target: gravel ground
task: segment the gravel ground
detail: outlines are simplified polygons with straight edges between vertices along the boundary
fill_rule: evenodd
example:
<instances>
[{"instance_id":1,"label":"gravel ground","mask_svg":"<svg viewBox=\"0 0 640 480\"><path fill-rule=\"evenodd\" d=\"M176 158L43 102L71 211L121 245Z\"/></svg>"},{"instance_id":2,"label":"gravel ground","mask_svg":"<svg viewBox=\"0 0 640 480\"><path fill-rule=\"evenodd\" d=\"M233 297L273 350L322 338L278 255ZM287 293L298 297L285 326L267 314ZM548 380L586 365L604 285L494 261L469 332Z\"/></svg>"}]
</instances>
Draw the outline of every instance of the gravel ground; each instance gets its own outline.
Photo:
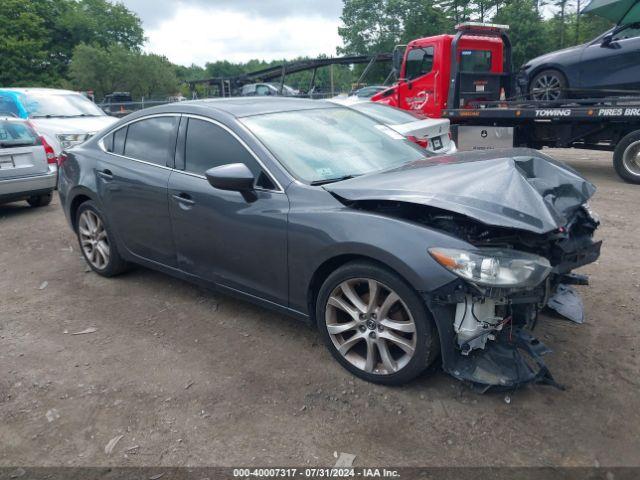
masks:
<instances>
[{"instance_id":1,"label":"gravel ground","mask_svg":"<svg viewBox=\"0 0 640 480\"><path fill-rule=\"evenodd\" d=\"M640 332L640 250L638 246L640 187L623 183L612 170L610 153L559 150L548 151L571 164L600 187L592 204L604 223L598 235L606 241L600 261L582 270L591 276L592 286L581 288L588 318L582 327L557 318L543 317L536 332L555 352L547 360L557 380L567 386L567 391L537 385L515 393L508 404L503 394L479 395L441 372L431 372L401 389L376 386L355 379L333 361L314 330L289 318L142 268L112 280L88 272L58 204L35 210L20 202L0 208L0 466L137 466L142 465L209 466L334 465L334 451L356 454L355 465L434 466L549 466L640 465L640 367L638 340ZM109 456L104 452L109 440L122 435ZM93 333L73 334L91 328Z\"/></svg>"}]
</instances>

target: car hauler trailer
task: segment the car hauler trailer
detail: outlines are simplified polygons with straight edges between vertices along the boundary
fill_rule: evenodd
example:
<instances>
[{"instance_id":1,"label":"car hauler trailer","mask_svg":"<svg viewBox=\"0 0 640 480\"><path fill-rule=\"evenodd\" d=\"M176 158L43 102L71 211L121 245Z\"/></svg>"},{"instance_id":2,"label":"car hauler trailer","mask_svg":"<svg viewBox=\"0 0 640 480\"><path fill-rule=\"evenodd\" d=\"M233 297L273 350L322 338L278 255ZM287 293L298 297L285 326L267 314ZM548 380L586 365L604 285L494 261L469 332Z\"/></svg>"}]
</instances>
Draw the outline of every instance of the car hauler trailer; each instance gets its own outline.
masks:
<instances>
[{"instance_id":1,"label":"car hauler trailer","mask_svg":"<svg viewBox=\"0 0 640 480\"><path fill-rule=\"evenodd\" d=\"M441 35L413 40L407 46L397 47L393 56L394 69L397 73L398 83L374 96L371 100L434 117L444 117L451 120L453 136L461 150L479 150L520 146L535 148L550 147L566 147L605 150L613 151L615 171L626 181L640 185L640 98L625 97L572 100L568 99L550 102L532 101L518 95L511 59L511 45L508 35L508 26L472 23L457 25L455 35Z\"/></svg>"}]
</instances>

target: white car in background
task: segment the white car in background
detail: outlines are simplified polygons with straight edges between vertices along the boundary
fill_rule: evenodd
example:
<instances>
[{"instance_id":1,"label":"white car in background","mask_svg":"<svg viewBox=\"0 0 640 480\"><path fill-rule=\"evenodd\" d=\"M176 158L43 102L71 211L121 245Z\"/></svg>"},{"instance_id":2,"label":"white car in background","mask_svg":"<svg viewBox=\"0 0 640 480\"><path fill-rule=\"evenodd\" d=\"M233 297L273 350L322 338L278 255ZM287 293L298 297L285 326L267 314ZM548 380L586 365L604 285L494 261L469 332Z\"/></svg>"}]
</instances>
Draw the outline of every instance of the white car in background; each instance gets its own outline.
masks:
<instances>
[{"instance_id":1,"label":"white car in background","mask_svg":"<svg viewBox=\"0 0 640 480\"><path fill-rule=\"evenodd\" d=\"M419 116L409 112L365 99L356 97L336 97L327 101L351 108L378 121L434 154L441 155L452 154L458 151L456 145L450 136L450 121L446 119L432 119Z\"/></svg>"},{"instance_id":2,"label":"white car in background","mask_svg":"<svg viewBox=\"0 0 640 480\"><path fill-rule=\"evenodd\" d=\"M11 116L28 119L30 123L54 150L56 157L63 150L82 143L101 130L115 123L119 120L108 115L86 97L76 92L65 90L38 88L0 88L0 115Z\"/></svg>"}]
</instances>

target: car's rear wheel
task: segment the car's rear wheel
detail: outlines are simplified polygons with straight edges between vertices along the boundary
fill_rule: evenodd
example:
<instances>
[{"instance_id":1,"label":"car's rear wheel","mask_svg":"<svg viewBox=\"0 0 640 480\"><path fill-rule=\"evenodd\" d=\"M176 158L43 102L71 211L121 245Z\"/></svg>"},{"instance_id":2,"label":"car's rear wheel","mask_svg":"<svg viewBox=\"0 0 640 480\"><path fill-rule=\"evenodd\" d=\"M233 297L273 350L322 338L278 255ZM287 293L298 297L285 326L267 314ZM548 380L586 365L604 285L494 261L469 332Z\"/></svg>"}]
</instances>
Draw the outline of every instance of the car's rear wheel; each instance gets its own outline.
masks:
<instances>
[{"instance_id":1,"label":"car's rear wheel","mask_svg":"<svg viewBox=\"0 0 640 480\"><path fill-rule=\"evenodd\" d=\"M534 76L530 83L529 90L530 95L533 100L544 101L553 101L562 99L566 97L567 82L563 74L557 70L549 69L540 72Z\"/></svg>"},{"instance_id":2,"label":"car's rear wheel","mask_svg":"<svg viewBox=\"0 0 640 480\"><path fill-rule=\"evenodd\" d=\"M31 207L42 207L50 204L52 200L52 193L47 193L30 197L26 200Z\"/></svg>"},{"instance_id":3,"label":"car's rear wheel","mask_svg":"<svg viewBox=\"0 0 640 480\"><path fill-rule=\"evenodd\" d=\"M613 161L615 170L621 178L630 183L640 184L640 131L635 131L627 135L618 143L614 152Z\"/></svg>"},{"instance_id":4,"label":"car's rear wheel","mask_svg":"<svg viewBox=\"0 0 640 480\"><path fill-rule=\"evenodd\" d=\"M375 264L364 262L354 262L341 267L328 277L322 286L318 295L316 313L318 326L331 353L345 368L358 377L371 382L393 385L405 383L420 375L433 361L439 351L438 338L434 324L422 299L403 279L393 272Z\"/></svg>"},{"instance_id":5,"label":"car's rear wheel","mask_svg":"<svg viewBox=\"0 0 640 480\"><path fill-rule=\"evenodd\" d=\"M123 272L128 269L128 264L122 259L118 252L115 242L102 213L92 201L88 201L80 205L76 214L76 230L82 254L92 270L103 276L110 277Z\"/></svg>"}]
</instances>

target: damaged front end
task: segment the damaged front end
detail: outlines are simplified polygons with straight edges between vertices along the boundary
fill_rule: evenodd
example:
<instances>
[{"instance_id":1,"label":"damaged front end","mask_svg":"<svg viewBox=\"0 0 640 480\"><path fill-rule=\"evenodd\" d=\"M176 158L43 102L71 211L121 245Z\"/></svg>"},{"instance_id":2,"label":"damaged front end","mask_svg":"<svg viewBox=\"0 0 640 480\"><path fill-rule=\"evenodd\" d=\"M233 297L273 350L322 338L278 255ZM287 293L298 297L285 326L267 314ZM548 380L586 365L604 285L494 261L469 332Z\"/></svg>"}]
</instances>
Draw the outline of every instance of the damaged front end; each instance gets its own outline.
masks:
<instances>
[{"instance_id":1,"label":"damaged front end","mask_svg":"<svg viewBox=\"0 0 640 480\"><path fill-rule=\"evenodd\" d=\"M594 241L594 233L600 223L587 205L596 188L573 170L538 152L530 150L514 150L504 153L462 154L421 162L368 179L349 181L331 188L331 192L349 207L405 219L448 234L465 241L470 247L464 251L440 246L429 249L429 254L443 267L457 275L458 279L435 291L423 292L423 297L434 317L439 332L444 370L459 379L470 383L482 392L492 389L512 390L530 383L556 384L542 357L551 351L531 334L541 310L549 308L577 323L583 322L582 302L571 285L588 285L587 277L572 274L573 270L598 260L602 243Z\"/></svg>"},{"instance_id":2,"label":"damaged front end","mask_svg":"<svg viewBox=\"0 0 640 480\"><path fill-rule=\"evenodd\" d=\"M572 270L598 259L602 242L594 242L593 235L599 223L586 205L576 210L566 225L546 234L488 226L464 216L429 208L395 204L395 209L400 208L415 221L451 233L473 245L474 249L469 251L441 248L430 249L430 253L439 264L460 276L459 280L423 296L434 316L440 335L444 370L460 380L469 382L482 393L490 388L512 390L529 383L540 383L558 386L541 357L551 351L531 334L541 310L548 308L580 324L583 319L582 302L571 286L589 284L586 277L573 274Z\"/></svg>"}]
</instances>

